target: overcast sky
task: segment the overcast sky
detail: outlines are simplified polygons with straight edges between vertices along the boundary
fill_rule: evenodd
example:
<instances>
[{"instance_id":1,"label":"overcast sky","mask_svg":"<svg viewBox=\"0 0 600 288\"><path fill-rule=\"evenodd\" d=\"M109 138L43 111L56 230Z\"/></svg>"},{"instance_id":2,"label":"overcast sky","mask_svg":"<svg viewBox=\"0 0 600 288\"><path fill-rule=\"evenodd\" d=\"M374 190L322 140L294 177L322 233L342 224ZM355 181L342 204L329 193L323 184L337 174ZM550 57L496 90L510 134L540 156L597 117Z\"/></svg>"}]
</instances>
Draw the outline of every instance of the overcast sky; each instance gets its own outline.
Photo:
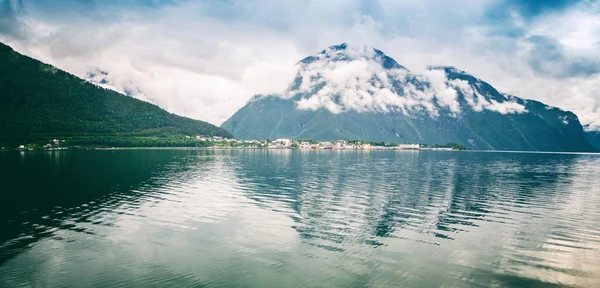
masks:
<instances>
[{"instance_id":1,"label":"overcast sky","mask_svg":"<svg viewBox=\"0 0 600 288\"><path fill-rule=\"evenodd\" d=\"M196 1L171 0L0 0L0 40L22 53L49 63L81 77L105 78L115 88L156 104L172 112L220 125L255 94L281 92L290 84L296 72L295 64L301 59L332 45L344 42L377 47L413 72L422 72L427 65L453 65L488 82L502 92L541 101L576 113L583 124L600 125L600 2L595 0L454 0L342 0L289 0L285 1L249 0Z\"/></svg>"}]
</instances>

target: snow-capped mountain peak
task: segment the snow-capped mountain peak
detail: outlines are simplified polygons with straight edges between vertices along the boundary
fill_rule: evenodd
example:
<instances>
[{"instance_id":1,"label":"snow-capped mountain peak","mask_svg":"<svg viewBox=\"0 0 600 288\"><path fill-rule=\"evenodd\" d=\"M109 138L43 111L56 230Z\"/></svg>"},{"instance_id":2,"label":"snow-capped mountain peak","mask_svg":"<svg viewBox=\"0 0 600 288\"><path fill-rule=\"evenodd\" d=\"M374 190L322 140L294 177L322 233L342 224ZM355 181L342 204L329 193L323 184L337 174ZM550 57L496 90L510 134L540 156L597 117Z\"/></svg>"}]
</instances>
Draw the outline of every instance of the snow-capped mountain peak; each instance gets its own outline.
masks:
<instances>
[{"instance_id":1,"label":"snow-capped mountain peak","mask_svg":"<svg viewBox=\"0 0 600 288\"><path fill-rule=\"evenodd\" d=\"M340 44L332 46L300 61L297 66L297 76L291 85L279 95L255 97L221 126L241 138L259 139L281 137L302 139L309 138L320 140L343 139L362 139L401 143L459 143L473 149L537 150L552 151L592 151L592 147L585 138L581 124L573 113L554 108L537 101L524 99L501 93L489 84L455 67L447 66L433 66L421 74L413 73L376 48Z\"/></svg>"},{"instance_id":2,"label":"snow-capped mountain peak","mask_svg":"<svg viewBox=\"0 0 600 288\"><path fill-rule=\"evenodd\" d=\"M380 64L385 69L400 69L407 70L406 68L399 64L392 58L388 56L382 51L372 47L366 46L353 46L346 43L331 46L317 54L309 56L301 60L298 64L305 65L309 65L315 62L321 61L332 62L348 62L360 60L371 60Z\"/></svg>"},{"instance_id":3,"label":"snow-capped mountain peak","mask_svg":"<svg viewBox=\"0 0 600 288\"><path fill-rule=\"evenodd\" d=\"M444 66L432 66L422 75L414 74L381 51L375 48L362 46L352 46L344 44L331 46L321 52L303 59L299 62L297 77L283 97L296 99L298 109L313 110L324 108L336 114L349 111L387 113L401 113L407 115L428 115L435 118L441 113L459 117L464 109L475 111L491 110L502 114L523 113L527 111L523 105L516 100L506 98L488 84L454 67Z\"/></svg>"}]
</instances>

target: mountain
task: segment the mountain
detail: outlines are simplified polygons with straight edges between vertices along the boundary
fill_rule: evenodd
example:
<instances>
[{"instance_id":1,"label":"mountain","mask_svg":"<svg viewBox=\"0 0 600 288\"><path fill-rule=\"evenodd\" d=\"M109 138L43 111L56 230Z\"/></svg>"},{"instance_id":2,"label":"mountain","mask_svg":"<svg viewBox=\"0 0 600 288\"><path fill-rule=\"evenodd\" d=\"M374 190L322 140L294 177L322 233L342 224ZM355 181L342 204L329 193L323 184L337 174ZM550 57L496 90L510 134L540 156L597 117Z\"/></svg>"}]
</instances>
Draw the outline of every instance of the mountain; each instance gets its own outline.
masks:
<instances>
[{"instance_id":1,"label":"mountain","mask_svg":"<svg viewBox=\"0 0 600 288\"><path fill-rule=\"evenodd\" d=\"M233 137L225 130L208 123L179 116L168 112L155 105L105 89L46 64L18 53L9 47L0 43L0 104L0 143L14 143L24 141L33 141L50 137L93 135L124 135L131 133L154 131L163 135L199 135Z\"/></svg>"},{"instance_id":2,"label":"mountain","mask_svg":"<svg viewBox=\"0 0 600 288\"><path fill-rule=\"evenodd\" d=\"M414 143L433 144L458 143L472 149L523 150L550 151L591 151L595 150L586 140L582 126L575 114L538 102L500 93L489 84L456 68L433 66L421 74L413 73L379 50L371 48L357 47L341 44L326 49L299 62L297 76L285 92L275 95L258 95L254 97L221 126L239 138L272 139L281 137L298 138L310 138L318 140L349 139L359 139L400 143Z\"/></svg>"},{"instance_id":3,"label":"mountain","mask_svg":"<svg viewBox=\"0 0 600 288\"><path fill-rule=\"evenodd\" d=\"M598 150L600 150L600 130L595 130L590 128L590 126L586 126L585 129L585 135L588 142Z\"/></svg>"}]
</instances>

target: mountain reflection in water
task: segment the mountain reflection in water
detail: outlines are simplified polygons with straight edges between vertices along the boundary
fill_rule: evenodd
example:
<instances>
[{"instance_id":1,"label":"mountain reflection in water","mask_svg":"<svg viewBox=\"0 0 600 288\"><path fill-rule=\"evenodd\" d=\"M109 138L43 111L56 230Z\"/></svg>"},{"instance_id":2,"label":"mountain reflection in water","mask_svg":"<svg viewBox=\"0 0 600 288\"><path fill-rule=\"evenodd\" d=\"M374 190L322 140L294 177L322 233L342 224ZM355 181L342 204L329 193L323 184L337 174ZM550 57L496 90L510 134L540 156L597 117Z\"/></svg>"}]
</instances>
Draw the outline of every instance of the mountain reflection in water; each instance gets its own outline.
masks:
<instances>
[{"instance_id":1,"label":"mountain reflection in water","mask_svg":"<svg viewBox=\"0 0 600 288\"><path fill-rule=\"evenodd\" d=\"M526 286L572 286L593 287L600 284L600 157L595 155L512 153L385 151L294 151L129 150L119 151L71 151L35 153L0 153L0 182L3 187L0 207L0 287L36 286L149 286L276 286L327 287L338 286L415 287Z\"/></svg>"}]
</instances>

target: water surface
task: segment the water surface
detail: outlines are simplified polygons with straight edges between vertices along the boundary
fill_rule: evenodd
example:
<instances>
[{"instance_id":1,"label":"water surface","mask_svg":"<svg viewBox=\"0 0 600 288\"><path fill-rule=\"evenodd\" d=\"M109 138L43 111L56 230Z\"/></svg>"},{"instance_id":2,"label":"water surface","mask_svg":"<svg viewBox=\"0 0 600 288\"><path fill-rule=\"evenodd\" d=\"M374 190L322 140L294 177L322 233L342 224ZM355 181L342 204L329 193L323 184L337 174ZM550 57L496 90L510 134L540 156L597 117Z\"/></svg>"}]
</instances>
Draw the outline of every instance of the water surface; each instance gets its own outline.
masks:
<instances>
[{"instance_id":1,"label":"water surface","mask_svg":"<svg viewBox=\"0 0 600 288\"><path fill-rule=\"evenodd\" d=\"M3 152L0 156L0 287L441 287L600 287L600 155L424 151L276 151L244 150L222 151L200 150L126 150L115 151Z\"/></svg>"}]
</instances>

